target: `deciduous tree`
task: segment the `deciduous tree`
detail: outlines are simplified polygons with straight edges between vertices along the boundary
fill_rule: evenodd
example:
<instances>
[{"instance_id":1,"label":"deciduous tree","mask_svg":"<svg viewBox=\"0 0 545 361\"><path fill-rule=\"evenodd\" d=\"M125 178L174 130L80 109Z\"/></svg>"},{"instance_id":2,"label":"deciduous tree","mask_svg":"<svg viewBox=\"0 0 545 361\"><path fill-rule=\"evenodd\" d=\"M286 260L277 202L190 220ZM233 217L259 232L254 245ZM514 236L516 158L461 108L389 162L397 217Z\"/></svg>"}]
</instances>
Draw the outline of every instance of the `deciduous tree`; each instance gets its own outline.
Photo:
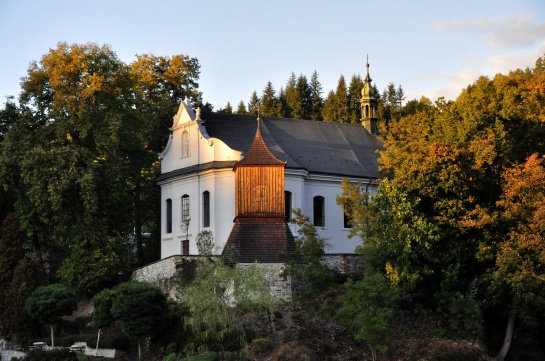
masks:
<instances>
[{"instance_id":1,"label":"deciduous tree","mask_svg":"<svg viewBox=\"0 0 545 361\"><path fill-rule=\"evenodd\" d=\"M149 337L153 336L160 331L162 326L169 311L165 296L160 289L145 283L131 282L126 282L117 287L111 308L111 314L115 319L120 321L123 332L130 336L138 339L139 359L141 359L141 342L144 337Z\"/></svg>"},{"instance_id":2,"label":"deciduous tree","mask_svg":"<svg viewBox=\"0 0 545 361\"><path fill-rule=\"evenodd\" d=\"M35 319L42 323L47 324L50 326L52 348L54 345L54 325L59 321L61 317L71 314L76 308L76 297L74 292L61 284L52 284L47 286L42 286L36 289L28 298L25 305L27 311L31 318Z\"/></svg>"}]
</instances>

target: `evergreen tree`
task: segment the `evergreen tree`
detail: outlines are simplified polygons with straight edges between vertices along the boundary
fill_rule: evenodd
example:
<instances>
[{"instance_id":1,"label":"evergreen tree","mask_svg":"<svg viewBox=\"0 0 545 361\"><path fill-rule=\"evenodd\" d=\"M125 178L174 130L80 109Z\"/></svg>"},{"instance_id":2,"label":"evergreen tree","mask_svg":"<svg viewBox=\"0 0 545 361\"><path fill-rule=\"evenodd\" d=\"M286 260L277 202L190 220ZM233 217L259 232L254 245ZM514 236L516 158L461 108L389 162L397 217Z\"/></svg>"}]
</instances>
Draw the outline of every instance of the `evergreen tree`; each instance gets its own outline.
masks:
<instances>
[{"instance_id":1,"label":"evergreen tree","mask_svg":"<svg viewBox=\"0 0 545 361\"><path fill-rule=\"evenodd\" d=\"M310 119L312 111L312 104L311 89L307 78L302 73L297 79L296 90L299 101L298 106L297 112L295 114L295 119Z\"/></svg>"},{"instance_id":2,"label":"evergreen tree","mask_svg":"<svg viewBox=\"0 0 545 361\"><path fill-rule=\"evenodd\" d=\"M276 93L273 86L271 82L269 81L263 91L260 104L260 114L264 116L278 117L282 117L281 110L281 105L279 100L276 96Z\"/></svg>"},{"instance_id":3,"label":"evergreen tree","mask_svg":"<svg viewBox=\"0 0 545 361\"><path fill-rule=\"evenodd\" d=\"M321 84L318 79L318 74L316 70L315 70L312 75L310 83L310 94L311 104L310 119L315 120L323 120L322 114L322 110L324 105L324 101L321 95L322 93L322 88Z\"/></svg>"},{"instance_id":4,"label":"evergreen tree","mask_svg":"<svg viewBox=\"0 0 545 361\"><path fill-rule=\"evenodd\" d=\"M225 108L221 108L217 111L220 113L227 113L232 114L233 112L232 106L231 106L230 102L228 102Z\"/></svg>"},{"instance_id":5,"label":"evergreen tree","mask_svg":"<svg viewBox=\"0 0 545 361\"><path fill-rule=\"evenodd\" d=\"M300 106L300 100L299 95L296 88L297 83L297 79L294 73L292 72L288 81L286 85L284 93L285 101L285 105L283 113L283 116L289 118L297 118L296 115Z\"/></svg>"},{"instance_id":6,"label":"evergreen tree","mask_svg":"<svg viewBox=\"0 0 545 361\"><path fill-rule=\"evenodd\" d=\"M238 114L247 114L247 110L245 105L243 101L241 100L238 105L236 112Z\"/></svg>"},{"instance_id":7,"label":"evergreen tree","mask_svg":"<svg viewBox=\"0 0 545 361\"><path fill-rule=\"evenodd\" d=\"M258 116L258 112L260 104L260 99L257 95L256 91L254 91L248 103L248 109L247 114L254 115Z\"/></svg>"},{"instance_id":8,"label":"evergreen tree","mask_svg":"<svg viewBox=\"0 0 545 361\"><path fill-rule=\"evenodd\" d=\"M360 100L362 96L361 92L364 86L364 83L359 74L354 74L351 79L348 92L349 104L349 122L353 124L359 124L361 121L361 107Z\"/></svg>"},{"instance_id":9,"label":"evergreen tree","mask_svg":"<svg viewBox=\"0 0 545 361\"><path fill-rule=\"evenodd\" d=\"M336 118L335 117L335 93L331 90L330 90L327 97L326 98L322 108L322 118L324 122L334 122Z\"/></svg>"},{"instance_id":10,"label":"evergreen tree","mask_svg":"<svg viewBox=\"0 0 545 361\"><path fill-rule=\"evenodd\" d=\"M39 252L31 259L24 258L20 260L14 270L12 280L8 287L3 305L0 308L0 315L3 327L2 334L12 336L15 342L22 344L27 344L30 339L35 336L38 330L37 324L27 313L25 307L25 303L27 299L38 287L47 283L47 277L42 259Z\"/></svg>"},{"instance_id":11,"label":"evergreen tree","mask_svg":"<svg viewBox=\"0 0 545 361\"><path fill-rule=\"evenodd\" d=\"M349 121L349 116L348 99L347 88L344 76L342 74L339 79L337 87L335 92L329 94L324 105L324 109L322 114L324 121L328 122L332 122L345 123Z\"/></svg>"}]
</instances>

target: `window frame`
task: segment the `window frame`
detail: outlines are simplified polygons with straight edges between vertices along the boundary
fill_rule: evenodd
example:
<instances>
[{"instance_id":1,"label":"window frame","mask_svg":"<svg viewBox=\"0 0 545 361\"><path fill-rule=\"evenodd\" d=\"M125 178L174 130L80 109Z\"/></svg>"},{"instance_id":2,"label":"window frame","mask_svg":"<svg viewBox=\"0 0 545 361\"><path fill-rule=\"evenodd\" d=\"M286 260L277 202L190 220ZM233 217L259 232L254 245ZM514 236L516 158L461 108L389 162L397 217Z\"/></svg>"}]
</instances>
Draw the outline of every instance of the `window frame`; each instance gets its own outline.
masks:
<instances>
[{"instance_id":1,"label":"window frame","mask_svg":"<svg viewBox=\"0 0 545 361\"><path fill-rule=\"evenodd\" d=\"M316 227L325 227L326 225L325 212L325 197L318 195L317 195L313 197L313 225ZM320 200L321 204L317 203Z\"/></svg>"},{"instance_id":2,"label":"window frame","mask_svg":"<svg viewBox=\"0 0 545 361\"><path fill-rule=\"evenodd\" d=\"M209 228L210 226L210 192L205 190L202 194L202 205L203 209L202 213L203 221L203 228Z\"/></svg>"}]
</instances>

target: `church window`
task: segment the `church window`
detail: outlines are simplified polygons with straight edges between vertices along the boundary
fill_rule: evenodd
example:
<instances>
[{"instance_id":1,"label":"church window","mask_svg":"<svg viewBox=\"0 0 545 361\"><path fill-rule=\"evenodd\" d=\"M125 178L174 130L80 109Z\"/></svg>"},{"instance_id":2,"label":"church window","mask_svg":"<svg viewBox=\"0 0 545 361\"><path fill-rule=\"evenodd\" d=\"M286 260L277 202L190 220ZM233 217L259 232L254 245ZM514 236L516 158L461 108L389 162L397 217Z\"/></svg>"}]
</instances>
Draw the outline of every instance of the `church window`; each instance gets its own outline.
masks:
<instances>
[{"instance_id":1,"label":"church window","mask_svg":"<svg viewBox=\"0 0 545 361\"><path fill-rule=\"evenodd\" d=\"M290 217L291 219L292 200L292 193L288 191L285 191L285 212L286 220L289 222Z\"/></svg>"},{"instance_id":2,"label":"church window","mask_svg":"<svg viewBox=\"0 0 545 361\"><path fill-rule=\"evenodd\" d=\"M365 108L365 117L368 118L369 116L369 105L366 105Z\"/></svg>"},{"instance_id":3,"label":"church window","mask_svg":"<svg viewBox=\"0 0 545 361\"><path fill-rule=\"evenodd\" d=\"M166 202L166 233L172 233L172 201L171 199L167 199Z\"/></svg>"},{"instance_id":4,"label":"church window","mask_svg":"<svg viewBox=\"0 0 545 361\"><path fill-rule=\"evenodd\" d=\"M182 134L182 158L188 157L189 155L190 146L189 145L189 135L187 131L184 131Z\"/></svg>"},{"instance_id":5,"label":"church window","mask_svg":"<svg viewBox=\"0 0 545 361\"><path fill-rule=\"evenodd\" d=\"M315 196L313 199L313 214L314 226L319 227L325 227L325 201L324 197L320 196Z\"/></svg>"},{"instance_id":6,"label":"church window","mask_svg":"<svg viewBox=\"0 0 545 361\"><path fill-rule=\"evenodd\" d=\"M343 226L345 228L352 228L351 221L352 219L346 213L345 209L343 209L343 213L344 217Z\"/></svg>"},{"instance_id":7,"label":"church window","mask_svg":"<svg viewBox=\"0 0 545 361\"><path fill-rule=\"evenodd\" d=\"M181 215L182 213L182 217L181 221L182 223L187 225L189 222L190 217L189 216L189 196L186 194L182 196L181 200L182 210Z\"/></svg>"},{"instance_id":8,"label":"church window","mask_svg":"<svg viewBox=\"0 0 545 361\"><path fill-rule=\"evenodd\" d=\"M209 191L204 191L202 195L203 207L203 227L210 227L210 195Z\"/></svg>"}]
</instances>

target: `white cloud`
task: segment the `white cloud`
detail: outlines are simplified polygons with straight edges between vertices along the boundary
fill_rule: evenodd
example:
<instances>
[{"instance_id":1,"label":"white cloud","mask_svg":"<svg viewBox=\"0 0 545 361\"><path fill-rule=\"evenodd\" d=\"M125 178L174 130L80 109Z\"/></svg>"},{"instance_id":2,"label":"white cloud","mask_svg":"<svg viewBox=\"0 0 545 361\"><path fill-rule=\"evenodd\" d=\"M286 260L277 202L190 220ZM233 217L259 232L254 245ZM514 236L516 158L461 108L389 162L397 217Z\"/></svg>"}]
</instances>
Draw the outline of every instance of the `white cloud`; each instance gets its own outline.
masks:
<instances>
[{"instance_id":1,"label":"white cloud","mask_svg":"<svg viewBox=\"0 0 545 361\"><path fill-rule=\"evenodd\" d=\"M466 30L472 33L485 36L486 40L490 46L505 48L519 48L533 45L541 41L545 38L545 21L535 22L533 15L528 15L524 17L508 16L504 17L482 18L466 21L459 21L444 23L439 23L435 25L435 29L444 31L459 30Z\"/></svg>"},{"instance_id":2,"label":"white cloud","mask_svg":"<svg viewBox=\"0 0 545 361\"><path fill-rule=\"evenodd\" d=\"M470 69L465 69L452 73L438 72L430 73L426 76L436 84L442 84L437 87L422 90L422 94L416 94L408 94L407 100L416 98L419 99L421 95L424 95L434 101L439 97L443 97L447 100L455 100L464 88L476 81L482 74L477 71Z\"/></svg>"}]
</instances>

